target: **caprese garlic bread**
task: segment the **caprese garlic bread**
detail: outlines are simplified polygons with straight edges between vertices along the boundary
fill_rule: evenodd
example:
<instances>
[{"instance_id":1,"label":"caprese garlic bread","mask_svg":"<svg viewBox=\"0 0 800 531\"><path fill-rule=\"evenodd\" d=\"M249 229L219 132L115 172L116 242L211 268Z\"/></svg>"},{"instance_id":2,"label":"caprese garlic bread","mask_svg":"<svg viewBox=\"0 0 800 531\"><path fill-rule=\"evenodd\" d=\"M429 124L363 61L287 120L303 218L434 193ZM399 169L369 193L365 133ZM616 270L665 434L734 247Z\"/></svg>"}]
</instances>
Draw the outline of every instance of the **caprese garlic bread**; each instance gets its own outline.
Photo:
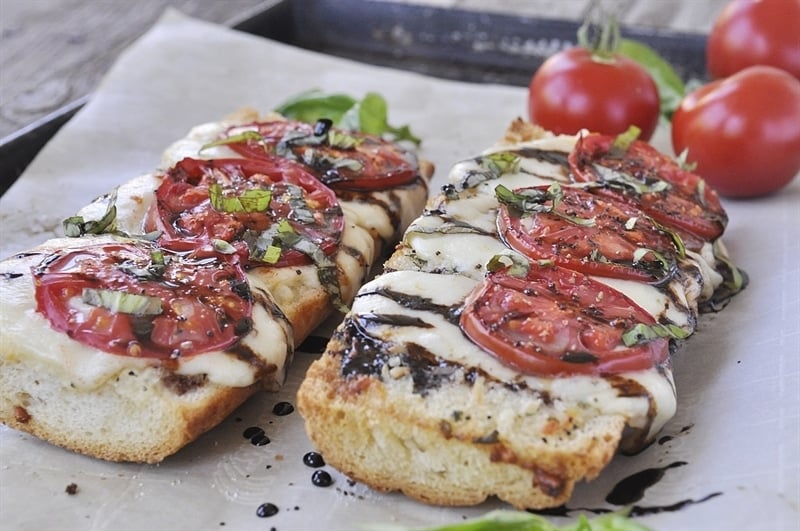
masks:
<instances>
[{"instance_id":1,"label":"caprese garlic bread","mask_svg":"<svg viewBox=\"0 0 800 531\"><path fill-rule=\"evenodd\" d=\"M524 122L514 122L503 142L475 158L455 164L441 193L432 198L422 216L412 222L381 275L363 286L320 360L312 363L298 393L298 404L311 439L332 466L380 491L398 490L430 504L474 505L494 495L519 508L552 508L568 500L577 481L595 478L618 450L634 452L650 442L676 410L676 395L670 367L670 354L694 332L700 309L720 307L745 284L744 276L732 265L719 241L727 219L714 192L699 179L641 141L595 135L554 136Z\"/></svg>"},{"instance_id":2,"label":"caprese garlic bread","mask_svg":"<svg viewBox=\"0 0 800 531\"><path fill-rule=\"evenodd\" d=\"M114 461L159 462L217 424L254 392L280 388L295 346L334 311L345 311L381 253L394 244L424 205L431 168L403 148L381 138L334 128L326 119L314 125L245 113L240 118L199 127L164 153L165 167L131 180L93 202L63 223L68 238L52 240L0 262L0 329L0 422L76 452ZM234 129L246 123L246 134Z\"/></svg>"}]
</instances>

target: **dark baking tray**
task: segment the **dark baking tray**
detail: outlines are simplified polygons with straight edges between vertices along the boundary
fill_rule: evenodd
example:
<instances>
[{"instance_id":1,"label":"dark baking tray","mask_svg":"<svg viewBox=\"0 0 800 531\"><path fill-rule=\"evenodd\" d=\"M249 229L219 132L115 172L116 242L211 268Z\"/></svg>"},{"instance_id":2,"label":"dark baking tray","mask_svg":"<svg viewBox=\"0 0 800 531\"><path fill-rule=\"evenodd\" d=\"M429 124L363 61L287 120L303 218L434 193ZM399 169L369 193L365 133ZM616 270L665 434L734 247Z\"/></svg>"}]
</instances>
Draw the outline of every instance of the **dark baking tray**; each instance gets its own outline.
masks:
<instances>
[{"instance_id":1,"label":"dark baking tray","mask_svg":"<svg viewBox=\"0 0 800 531\"><path fill-rule=\"evenodd\" d=\"M526 87L532 74L546 57L558 50L573 44L578 26L577 22L365 0L283 0L246 19L232 24L236 29L303 48L367 63L407 70L442 78L481 83L498 83ZM4 193L24 170L36 154L57 131L88 100L88 96L71 104L1 141L0 146L0 194ZM622 27L623 35L649 44L674 66L683 79L706 79L705 36L639 27Z\"/></svg>"}]
</instances>

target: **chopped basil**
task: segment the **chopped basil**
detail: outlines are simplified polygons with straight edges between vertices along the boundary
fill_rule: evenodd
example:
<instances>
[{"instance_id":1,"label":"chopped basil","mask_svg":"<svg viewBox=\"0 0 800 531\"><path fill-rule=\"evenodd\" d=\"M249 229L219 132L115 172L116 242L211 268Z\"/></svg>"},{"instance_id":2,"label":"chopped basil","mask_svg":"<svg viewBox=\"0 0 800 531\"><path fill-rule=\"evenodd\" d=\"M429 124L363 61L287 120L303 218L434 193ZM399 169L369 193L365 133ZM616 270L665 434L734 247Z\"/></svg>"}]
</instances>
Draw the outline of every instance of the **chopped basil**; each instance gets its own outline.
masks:
<instances>
[{"instance_id":1,"label":"chopped basil","mask_svg":"<svg viewBox=\"0 0 800 531\"><path fill-rule=\"evenodd\" d=\"M530 261L515 253L494 255L486 265L487 271L492 272L507 269L507 273L512 276L520 278L526 277L530 268Z\"/></svg>"},{"instance_id":2,"label":"chopped basil","mask_svg":"<svg viewBox=\"0 0 800 531\"><path fill-rule=\"evenodd\" d=\"M252 140L253 141L261 142L263 140L263 136L256 130L248 130L241 133L223 138L203 145L199 150L199 153L209 148L224 145L238 143L245 143Z\"/></svg>"},{"instance_id":3,"label":"chopped basil","mask_svg":"<svg viewBox=\"0 0 800 531\"><path fill-rule=\"evenodd\" d=\"M724 283L725 287L733 293L740 291L747 285L747 275L734 264L725 254L720 247L720 240L715 240L712 247L714 256L717 260L721 262L730 274L722 275L725 279Z\"/></svg>"},{"instance_id":4,"label":"chopped basil","mask_svg":"<svg viewBox=\"0 0 800 531\"><path fill-rule=\"evenodd\" d=\"M676 162L682 170L689 171L691 172L695 170L697 165L696 163L688 163L688 148L685 148L678 156L675 160Z\"/></svg>"},{"instance_id":5,"label":"chopped basil","mask_svg":"<svg viewBox=\"0 0 800 531\"><path fill-rule=\"evenodd\" d=\"M599 178L600 183L614 187L630 189L637 194L664 192L672 187L669 183L660 179L657 179L650 183L643 182L628 174L595 163L591 165Z\"/></svg>"},{"instance_id":6,"label":"chopped basil","mask_svg":"<svg viewBox=\"0 0 800 531\"><path fill-rule=\"evenodd\" d=\"M62 225L66 236L71 237L80 237L87 234L100 234L112 231L117 212L116 204L117 196L117 191L115 190L109 195L105 213L99 220L86 220L81 216L73 216L63 220Z\"/></svg>"},{"instance_id":7,"label":"chopped basil","mask_svg":"<svg viewBox=\"0 0 800 531\"><path fill-rule=\"evenodd\" d=\"M363 163L353 158L341 158L333 157L321 151L313 149L308 149L303 152L302 159L303 163L313 168L327 168L340 169L338 168L348 169L355 172L360 172L363 168Z\"/></svg>"},{"instance_id":8,"label":"chopped basil","mask_svg":"<svg viewBox=\"0 0 800 531\"><path fill-rule=\"evenodd\" d=\"M538 189L525 189L515 192L502 185L498 185L495 189L496 198L502 203L514 208L524 214L537 213L549 213L576 225L590 227L596 224L595 218L588 219L561 213L557 209L563 197L563 192L559 183L555 182L545 191ZM543 203L551 200L551 206L547 206Z\"/></svg>"},{"instance_id":9,"label":"chopped basil","mask_svg":"<svg viewBox=\"0 0 800 531\"><path fill-rule=\"evenodd\" d=\"M130 261L126 261L119 264L116 267L126 273L134 276L142 280L156 280L162 277L166 268L166 262L163 252L159 249L153 249L151 252L151 260L146 266L142 267Z\"/></svg>"},{"instance_id":10,"label":"chopped basil","mask_svg":"<svg viewBox=\"0 0 800 531\"><path fill-rule=\"evenodd\" d=\"M353 149L363 141L360 139L337 130L329 129L327 136L327 143L332 147L346 150Z\"/></svg>"},{"instance_id":11,"label":"chopped basil","mask_svg":"<svg viewBox=\"0 0 800 531\"><path fill-rule=\"evenodd\" d=\"M289 249L293 249L309 257L316 267L319 280L326 291L332 303L337 310L344 312L348 310L342 299L341 290L338 279L338 269L336 263L327 256L319 245L295 231L287 220L283 220L259 234L246 231L244 238L250 249L252 259L274 264L278 261L283 251Z\"/></svg>"},{"instance_id":12,"label":"chopped basil","mask_svg":"<svg viewBox=\"0 0 800 531\"><path fill-rule=\"evenodd\" d=\"M105 308L115 313L123 313L137 316L154 315L160 315L163 311L161 298L123 292L115 290L84 288L82 292L82 301L92 306Z\"/></svg>"},{"instance_id":13,"label":"chopped basil","mask_svg":"<svg viewBox=\"0 0 800 531\"><path fill-rule=\"evenodd\" d=\"M209 197L211 205L214 209L220 212L231 213L238 213L243 212L247 213L262 212L266 211L269 207L270 202L272 198L272 191L264 189L252 189L244 191L240 195L232 196L225 195L219 183L214 183L209 186Z\"/></svg>"},{"instance_id":14,"label":"chopped basil","mask_svg":"<svg viewBox=\"0 0 800 531\"><path fill-rule=\"evenodd\" d=\"M658 338L683 339L687 338L691 333L674 324L658 324L648 325L640 323L631 329L625 332L622 336L623 343L627 346L631 346L651 341Z\"/></svg>"},{"instance_id":15,"label":"chopped basil","mask_svg":"<svg viewBox=\"0 0 800 531\"><path fill-rule=\"evenodd\" d=\"M617 158L623 158L632 144L639 136L642 130L635 125L631 125L626 131L616 136L612 144L608 154L610 157Z\"/></svg>"},{"instance_id":16,"label":"chopped basil","mask_svg":"<svg viewBox=\"0 0 800 531\"><path fill-rule=\"evenodd\" d=\"M497 179L506 174L511 174L519 172L521 157L511 152L499 152L477 157L473 159L480 169L468 171L459 184L459 191L475 187L485 182Z\"/></svg>"},{"instance_id":17,"label":"chopped basil","mask_svg":"<svg viewBox=\"0 0 800 531\"><path fill-rule=\"evenodd\" d=\"M651 218L650 219L651 223L659 230L664 233L670 236L674 244L679 258L683 258L686 256L686 252L685 245L683 241L681 236L676 232L668 227L662 225Z\"/></svg>"},{"instance_id":18,"label":"chopped basil","mask_svg":"<svg viewBox=\"0 0 800 531\"><path fill-rule=\"evenodd\" d=\"M635 265L639 263L647 254L652 254L659 263L661 263L662 267L665 271L669 271L672 267L672 265L670 261L665 258L662 254L652 249L644 248L637 248L633 254L633 264Z\"/></svg>"},{"instance_id":19,"label":"chopped basil","mask_svg":"<svg viewBox=\"0 0 800 531\"><path fill-rule=\"evenodd\" d=\"M213 239L212 243L214 250L222 254L228 255L236 253L236 248L232 244L227 241L220 239Z\"/></svg>"},{"instance_id":20,"label":"chopped basil","mask_svg":"<svg viewBox=\"0 0 800 531\"><path fill-rule=\"evenodd\" d=\"M265 250L261 260L267 263L274 264L278 262L282 254L282 250L280 246L270 245Z\"/></svg>"}]
</instances>

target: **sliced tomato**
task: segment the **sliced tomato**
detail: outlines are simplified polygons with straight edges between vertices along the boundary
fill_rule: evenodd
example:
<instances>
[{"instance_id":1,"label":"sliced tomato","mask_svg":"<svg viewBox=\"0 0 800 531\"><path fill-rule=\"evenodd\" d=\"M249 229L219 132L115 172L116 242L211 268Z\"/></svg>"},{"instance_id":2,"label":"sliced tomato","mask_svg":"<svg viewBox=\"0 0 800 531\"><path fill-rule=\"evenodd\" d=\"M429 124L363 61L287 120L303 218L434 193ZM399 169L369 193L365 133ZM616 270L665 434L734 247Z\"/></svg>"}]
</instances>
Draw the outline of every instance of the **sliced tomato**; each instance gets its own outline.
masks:
<instances>
[{"instance_id":1,"label":"sliced tomato","mask_svg":"<svg viewBox=\"0 0 800 531\"><path fill-rule=\"evenodd\" d=\"M224 350L236 344L252 327L252 302L245 274L235 258L228 259L213 255L190 258L142 243L132 244L117 243L93 246L52 255L39 267L34 269L35 294L38 312L44 315L55 329L63 332L76 341L113 354L166 360L195 355L214 350ZM97 303L101 294L116 304ZM143 311L141 302L149 309Z\"/></svg>"},{"instance_id":2,"label":"sliced tomato","mask_svg":"<svg viewBox=\"0 0 800 531\"><path fill-rule=\"evenodd\" d=\"M657 283L667 281L675 273L677 250L671 236L660 230L646 214L631 204L605 197L600 197L579 188L541 186L515 190L510 198L500 196L501 206L498 217L498 226L501 236L510 247L534 260L550 260L557 265L592 275ZM534 207L526 211L524 205L525 200ZM512 202L516 196L522 204Z\"/></svg>"},{"instance_id":3,"label":"sliced tomato","mask_svg":"<svg viewBox=\"0 0 800 531\"><path fill-rule=\"evenodd\" d=\"M580 273L554 266L540 266L534 263L524 278L518 278L503 270L489 273L483 283L468 297L460 317L461 328L470 339L502 362L526 374L538 376L566 376L579 374L606 375L649 369L668 360L668 340L662 337L626 346L622 336L640 324L655 325L653 317L623 294Z\"/></svg>"},{"instance_id":4,"label":"sliced tomato","mask_svg":"<svg viewBox=\"0 0 800 531\"><path fill-rule=\"evenodd\" d=\"M228 130L224 141L231 149L247 158L259 158L279 156L291 158L305 165L325 184L337 190L371 191L397 187L413 182L420 174L415 156L395 144L374 136L358 132L347 132L331 127L329 120L322 120L313 125L298 121L280 120L233 127Z\"/></svg>"},{"instance_id":5,"label":"sliced tomato","mask_svg":"<svg viewBox=\"0 0 800 531\"><path fill-rule=\"evenodd\" d=\"M220 240L239 246L248 245L251 266L271 265L279 267L312 263L309 253L278 243L276 231L291 232L328 256L338 249L344 225L343 213L334 192L320 182L300 165L281 159L228 159L202 160L186 158L167 171L156 193L156 198L145 229L162 231L160 244L181 249L211 244ZM268 194L268 204L244 209L226 208L213 201L215 194L218 201L244 201L255 192ZM264 255L270 246L281 249L265 260Z\"/></svg>"},{"instance_id":6,"label":"sliced tomato","mask_svg":"<svg viewBox=\"0 0 800 531\"><path fill-rule=\"evenodd\" d=\"M621 193L625 197L638 203L641 208L656 221L677 232L682 236L687 235L687 247L694 248L697 240L712 241L721 235L727 223L727 216L715 191L700 177L683 169L673 160L645 142L636 140L624 149L617 149L614 145L616 137L606 135L591 134L580 137L569 157L570 166L575 180L579 182L598 182L605 186L592 190L596 193L617 196Z\"/></svg>"}]
</instances>

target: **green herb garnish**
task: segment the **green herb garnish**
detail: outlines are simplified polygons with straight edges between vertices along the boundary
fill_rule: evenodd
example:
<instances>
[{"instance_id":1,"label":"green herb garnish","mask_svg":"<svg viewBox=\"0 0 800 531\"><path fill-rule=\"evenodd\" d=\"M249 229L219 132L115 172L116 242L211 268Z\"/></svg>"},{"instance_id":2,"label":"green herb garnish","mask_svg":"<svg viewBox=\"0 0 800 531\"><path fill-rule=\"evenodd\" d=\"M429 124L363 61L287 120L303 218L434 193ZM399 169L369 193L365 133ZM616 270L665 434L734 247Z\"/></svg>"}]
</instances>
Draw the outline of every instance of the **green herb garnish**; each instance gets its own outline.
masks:
<instances>
[{"instance_id":1,"label":"green herb garnish","mask_svg":"<svg viewBox=\"0 0 800 531\"><path fill-rule=\"evenodd\" d=\"M628 511L620 511L589 518L584 515L580 515L576 522L561 526L557 526L541 516L523 511L501 510L495 510L479 517L466 520L458 523L429 527L410 527L392 524L380 525L374 525L366 528L372 531L651 531L649 528L636 522L628 516Z\"/></svg>"},{"instance_id":2,"label":"green herb garnish","mask_svg":"<svg viewBox=\"0 0 800 531\"><path fill-rule=\"evenodd\" d=\"M502 185L495 186L495 194L499 202L515 209L523 214L548 213L556 216L576 225L590 227L596 224L595 218L581 218L559 212L557 208L563 197L563 192L559 183L555 182L546 190L534 188L523 189L515 192ZM545 205L547 201L551 202L550 206Z\"/></svg>"},{"instance_id":3,"label":"green herb garnish","mask_svg":"<svg viewBox=\"0 0 800 531\"><path fill-rule=\"evenodd\" d=\"M238 213L243 212L247 213L262 212L266 211L269 207L270 202L272 198L272 191L263 189L253 189L247 190L238 195L232 196L225 195L220 184L214 183L209 186L209 198L212 207L219 212L232 213Z\"/></svg>"},{"instance_id":4,"label":"green herb garnish","mask_svg":"<svg viewBox=\"0 0 800 531\"><path fill-rule=\"evenodd\" d=\"M627 346L631 346L651 341L658 338L681 339L687 338L690 334L690 332L674 324L658 324L648 325L640 323L631 329L625 332L622 336L623 343Z\"/></svg>"},{"instance_id":5,"label":"green herb garnish","mask_svg":"<svg viewBox=\"0 0 800 531\"><path fill-rule=\"evenodd\" d=\"M82 301L92 306L105 308L112 312L129 314L137 316L154 315L158 315L163 312L161 299L157 297L128 293L115 290L84 288L82 292Z\"/></svg>"},{"instance_id":6,"label":"green herb garnish","mask_svg":"<svg viewBox=\"0 0 800 531\"><path fill-rule=\"evenodd\" d=\"M278 106L275 111L288 118L310 123L316 123L319 119L326 118L331 120L335 126L346 130L359 131L378 136L388 135L395 140L407 140L419 145L422 141L412 133L407 125L399 127L392 126L388 121L388 107L385 99L377 93L367 93L361 101L344 94L326 94L317 89L299 94Z\"/></svg>"},{"instance_id":7,"label":"green herb garnish","mask_svg":"<svg viewBox=\"0 0 800 531\"><path fill-rule=\"evenodd\" d=\"M63 220L62 225L66 236L71 237L80 237L87 234L101 234L107 232L113 232L113 225L116 218L117 210L116 206L117 192L115 189L108 197L106 210L102 217L98 220L85 220L83 216L73 216Z\"/></svg>"}]
</instances>

